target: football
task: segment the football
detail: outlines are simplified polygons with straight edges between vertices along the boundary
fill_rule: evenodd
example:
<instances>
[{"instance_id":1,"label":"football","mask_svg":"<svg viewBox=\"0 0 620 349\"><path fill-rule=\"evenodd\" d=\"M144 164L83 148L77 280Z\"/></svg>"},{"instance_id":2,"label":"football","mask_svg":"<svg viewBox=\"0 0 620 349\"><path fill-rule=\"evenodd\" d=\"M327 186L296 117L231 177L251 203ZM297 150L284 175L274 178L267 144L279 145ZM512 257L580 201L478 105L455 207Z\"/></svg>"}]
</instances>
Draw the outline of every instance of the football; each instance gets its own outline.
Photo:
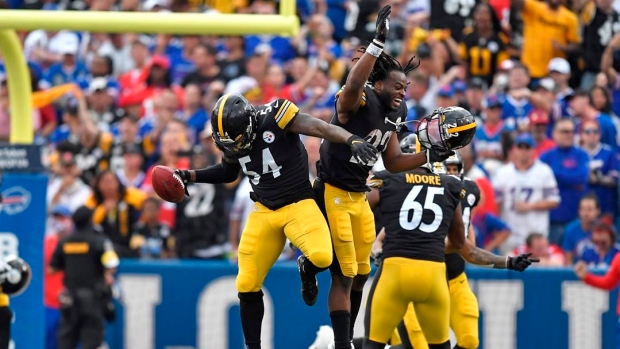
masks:
<instances>
[{"instance_id":1,"label":"football","mask_svg":"<svg viewBox=\"0 0 620 349\"><path fill-rule=\"evenodd\" d=\"M168 202L179 203L183 201L185 197L184 186L180 177L174 173L174 170L165 166L156 166L152 171L152 185L154 190L160 198Z\"/></svg>"}]
</instances>

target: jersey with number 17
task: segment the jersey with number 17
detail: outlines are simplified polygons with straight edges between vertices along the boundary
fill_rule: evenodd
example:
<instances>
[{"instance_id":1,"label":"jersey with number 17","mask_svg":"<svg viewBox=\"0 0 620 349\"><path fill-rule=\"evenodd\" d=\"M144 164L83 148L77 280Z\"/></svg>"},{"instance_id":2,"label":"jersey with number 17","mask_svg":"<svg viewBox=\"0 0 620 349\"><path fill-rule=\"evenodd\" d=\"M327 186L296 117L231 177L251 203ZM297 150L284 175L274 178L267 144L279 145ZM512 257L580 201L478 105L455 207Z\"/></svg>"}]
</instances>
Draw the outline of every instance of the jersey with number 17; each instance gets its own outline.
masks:
<instances>
[{"instance_id":1,"label":"jersey with number 17","mask_svg":"<svg viewBox=\"0 0 620 349\"><path fill-rule=\"evenodd\" d=\"M307 152L297 133L286 132L299 112L299 108L293 103L285 99L279 99L270 103L257 107L258 125L256 136L249 154L238 159L243 172L249 177L251 186L259 202L269 208L274 209L302 200L313 198L314 194L309 179Z\"/></svg>"}]
</instances>

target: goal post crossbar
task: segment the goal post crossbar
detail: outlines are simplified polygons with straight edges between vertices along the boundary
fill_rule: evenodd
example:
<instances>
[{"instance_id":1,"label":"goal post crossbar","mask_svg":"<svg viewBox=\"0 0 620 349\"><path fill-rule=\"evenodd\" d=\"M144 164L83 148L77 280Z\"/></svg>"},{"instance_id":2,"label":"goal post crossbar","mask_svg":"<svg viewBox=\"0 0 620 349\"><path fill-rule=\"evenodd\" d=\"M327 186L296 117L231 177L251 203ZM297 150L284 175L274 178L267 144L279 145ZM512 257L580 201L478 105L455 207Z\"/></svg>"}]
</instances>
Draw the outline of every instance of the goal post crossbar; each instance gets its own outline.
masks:
<instances>
[{"instance_id":1,"label":"goal post crossbar","mask_svg":"<svg viewBox=\"0 0 620 349\"><path fill-rule=\"evenodd\" d=\"M299 30L299 20L295 14L296 10L295 0L281 0L279 15L223 14L179 13L123 12L71 11L0 10L0 47L6 68L11 109L10 114L11 119L10 144L31 144L33 140L33 131L30 78L26 60L16 30L32 30L41 29L53 31L64 30L115 33L131 32L136 33L153 33L215 35L264 35L295 36Z\"/></svg>"}]
</instances>

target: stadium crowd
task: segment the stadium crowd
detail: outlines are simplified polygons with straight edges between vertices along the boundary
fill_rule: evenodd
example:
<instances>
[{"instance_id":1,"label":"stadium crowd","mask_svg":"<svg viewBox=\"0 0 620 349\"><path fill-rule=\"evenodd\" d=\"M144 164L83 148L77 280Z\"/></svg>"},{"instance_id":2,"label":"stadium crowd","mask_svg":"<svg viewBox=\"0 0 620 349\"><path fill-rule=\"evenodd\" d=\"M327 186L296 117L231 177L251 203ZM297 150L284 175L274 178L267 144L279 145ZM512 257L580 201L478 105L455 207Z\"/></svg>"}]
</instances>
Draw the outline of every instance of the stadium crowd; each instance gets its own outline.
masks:
<instances>
[{"instance_id":1,"label":"stadium crowd","mask_svg":"<svg viewBox=\"0 0 620 349\"><path fill-rule=\"evenodd\" d=\"M256 105L286 97L302 110L327 122L333 116L335 96L343 84L361 45L373 40L375 15L383 5L392 5L391 26L386 51L404 62L413 54L421 65L409 74L407 126L413 131L417 120L439 107L461 105L478 118L478 129L472 145L460 151L466 176L474 180L482 191L482 201L471 215L479 246L489 250L517 254L528 250L546 266L566 266L581 260L592 266L607 267L620 248L615 235L619 220L620 82L620 0L512 0L467 1L449 0L297 0L297 8L302 24L298 37L254 36L188 36L36 31L19 33L32 77L35 140L45 147L51 176L47 195L49 214L45 257L49 258L58 239L72 231L70 213L85 203L95 209L94 218L122 258L182 258L235 260L238 241L247 216L253 206L247 177L230 184L193 184L188 187L190 197L178 205L162 201L152 192L150 170L158 164L180 169L199 168L219 162L221 156L213 144L208 123L215 102L223 93L240 93ZM203 12L207 22L214 13L274 14L278 5L276 1L100 0L0 0L0 7L19 9L175 12ZM4 67L0 65L0 142L9 140L10 108ZM313 179L321 140L307 136L304 140ZM286 248L280 259L295 259L295 252Z\"/></svg>"}]
</instances>

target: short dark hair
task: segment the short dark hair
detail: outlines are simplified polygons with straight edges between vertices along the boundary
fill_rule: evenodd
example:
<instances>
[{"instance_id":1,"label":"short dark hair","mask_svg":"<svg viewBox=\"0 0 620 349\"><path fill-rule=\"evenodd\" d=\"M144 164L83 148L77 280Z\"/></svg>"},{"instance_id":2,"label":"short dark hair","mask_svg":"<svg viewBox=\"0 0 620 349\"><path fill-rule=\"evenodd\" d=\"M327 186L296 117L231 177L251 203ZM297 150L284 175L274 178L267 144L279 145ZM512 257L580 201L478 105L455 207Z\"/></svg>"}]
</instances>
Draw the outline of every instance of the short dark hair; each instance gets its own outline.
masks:
<instances>
[{"instance_id":1,"label":"short dark hair","mask_svg":"<svg viewBox=\"0 0 620 349\"><path fill-rule=\"evenodd\" d=\"M541 238L545 238L545 236L543 234L534 232L528 235L526 239L526 246L529 248L531 248L534 240Z\"/></svg>"},{"instance_id":2,"label":"short dark hair","mask_svg":"<svg viewBox=\"0 0 620 349\"><path fill-rule=\"evenodd\" d=\"M600 210L601 207L599 198L598 197L594 192L590 192L583 197L581 198L580 202L582 202L586 200L590 200L594 201L596 208Z\"/></svg>"}]
</instances>

